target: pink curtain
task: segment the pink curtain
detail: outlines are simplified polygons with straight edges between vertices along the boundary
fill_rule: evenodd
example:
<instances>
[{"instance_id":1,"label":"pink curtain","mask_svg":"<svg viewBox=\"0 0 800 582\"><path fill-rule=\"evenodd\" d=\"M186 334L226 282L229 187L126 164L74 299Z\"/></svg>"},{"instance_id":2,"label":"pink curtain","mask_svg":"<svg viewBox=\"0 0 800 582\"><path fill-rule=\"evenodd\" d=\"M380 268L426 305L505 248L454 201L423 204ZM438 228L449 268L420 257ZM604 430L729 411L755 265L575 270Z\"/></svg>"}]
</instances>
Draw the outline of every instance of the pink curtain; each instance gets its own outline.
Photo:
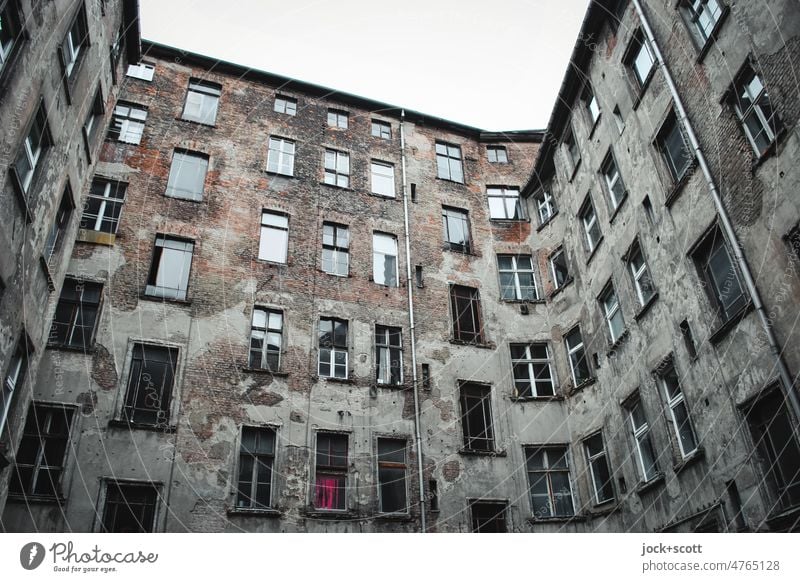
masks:
<instances>
[{"instance_id":1,"label":"pink curtain","mask_svg":"<svg viewBox=\"0 0 800 582\"><path fill-rule=\"evenodd\" d=\"M339 480L335 477L330 477L318 476L316 480L315 489L315 507L321 509L340 509L339 497L340 493L339 484Z\"/></svg>"}]
</instances>

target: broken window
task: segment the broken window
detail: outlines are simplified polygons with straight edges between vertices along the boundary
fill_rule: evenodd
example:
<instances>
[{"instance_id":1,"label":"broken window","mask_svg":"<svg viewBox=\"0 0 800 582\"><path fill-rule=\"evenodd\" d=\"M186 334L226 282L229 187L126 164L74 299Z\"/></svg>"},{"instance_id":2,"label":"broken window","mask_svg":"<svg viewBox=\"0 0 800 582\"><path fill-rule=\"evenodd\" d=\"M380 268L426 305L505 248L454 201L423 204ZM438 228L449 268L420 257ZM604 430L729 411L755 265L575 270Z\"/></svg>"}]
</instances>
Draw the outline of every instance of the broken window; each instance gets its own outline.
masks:
<instances>
[{"instance_id":1,"label":"broken window","mask_svg":"<svg viewBox=\"0 0 800 582\"><path fill-rule=\"evenodd\" d=\"M106 498L101 527L102 533L150 533L154 531L155 525L156 508L159 496L155 485L150 483L138 483L109 481L106 488Z\"/></svg>"},{"instance_id":2,"label":"broken window","mask_svg":"<svg viewBox=\"0 0 800 582\"><path fill-rule=\"evenodd\" d=\"M487 146L487 158L490 163L507 163L508 161L507 150L505 146Z\"/></svg>"},{"instance_id":3,"label":"broken window","mask_svg":"<svg viewBox=\"0 0 800 582\"><path fill-rule=\"evenodd\" d=\"M194 246L193 242L157 234L155 242L152 262L144 295L180 300L186 300Z\"/></svg>"},{"instance_id":4,"label":"broken window","mask_svg":"<svg viewBox=\"0 0 800 582\"><path fill-rule=\"evenodd\" d=\"M0 435L5 426L15 392L21 387L24 381L27 370L29 355L33 351L24 333L18 341L16 348L11 357L3 383L0 401Z\"/></svg>"},{"instance_id":5,"label":"broken window","mask_svg":"<svg viewBox=\"0 0 800 582\"><path fill-rule=\"evenodd\" d=\"M592 203L591 195L588 195L581 209L579 216L583 226L587 252L591 254L600 242L602 235L596 213Z\"/></svg>"},{"instance_id":6,"label":"broken window","mask_svg":"<svg viewBox=\"0 0 800 582\"><path fill-rule=\"evenodd\" d=\"M340 276L347 276L349 271L349 230L347 226L327 222L323 224L323 235L322 270L327 273Z\"/></svg>"},{"instance_id":7,"label":"broken window","mask_svg":"<svg viewBox=\"0 0 800 582\"><path fill-rule=\"evenodd\" d=\"M559 289L566 285L571 279L569 274L566 256L563 248L558 248L549 258L550 267L553 280L554 289Z\"/></svg>"},{"instance_id":8,"label":"broken window","mask_svg":"<svg viewBox=\"0 0 800 582\"><path fill-rule=\"evenodd\" d=\"M716 310L718 316L723 323L731 319L748 305L749 299L743 288L738 270L734 262L727 242L718 226L714 226L711 232L704 237L692 254L696 265L704 279L706 290Z\"/></svg>"},{"instance_id":9,"label":"broken window","mask_svg":"<svg viewBox=\"0 0 800 582\"><path fill-rule=\"evenodd\" d=\"M19 187L23 193L27 194L31 185L35 171L41 164L42 158L47 149L51 146L52 142L47 124L47 116L43 104L40 104L29 127L13 165Z\"/></svg>"},{"instance_id":10,"label":"broken window","mask_svg":"<svg viewBox=\"0 0 800 582\"><path fill-rule=\"evenodd\" d=\"M295 152L295 142L287 139L275 137L270 137L269 140L268 152L267 171L288 176L293 176L294 172Z\"/></svg>"},{"instance_id":11,"label":"broken window","mask_svg":"<svg viewBox=\"0 0 800 582\"><path fill-rule=\"evenodd\" d=\"M408 513L406 476L407 472L406 459L406 453L407 441L399 439L378 438L378 490L379 512L384 513Z\"/></svg>"},{"instance_id":12,"label":"broken window","mask_svg":"<svg viewBox=\"0 0 800 582\"><path fill-rule=\"evenodd\" d=\"M760 398L746 410L746 415L756 447L766 472L766 483L775 500L777 508L785 508L797 506L800 502L800 450L793 421L787 408L783 393L779 388L775 388Z\"/></svg>"},{"instance_id":13,"label":"broken window","mask_svg":"<svg viewBox=\"0 0 800 582\"><path fill-rule=\"evenodd\" d=\"M153 81L155 64L149 62L143 61L137 64L129 64L127 71L127 76L146 81Z\"/></svg>"},{"instance_id":14,"label":"broken window","mask_svg":"<svg viewBox=\"0 0 800 582\"><path fill-rule=\"evenodd\" d=\"M318 432L316 442L315 480L314 487L314 508L322 510L346 510L346 499L348 464L348 435L335 433Z\"/></svg>"},{"instance_id":15,"label":"broken window","mask_svg":"<svg viewBox=\"0 0 800 582\"><path fill-rule=\"evenodd\" d=\"M591 374L580 329L577 325L565 337L565 343L567 350L573 382L575 387L579 386L591 378Z\"/></svg>"},{"instance_id":16,"label":"broken window","mask_svg":"<svg viewBox=\"0 0 800 582\"><path fill-rule=\"evenodd\" d=\"M91 346L100 305L102 293L102 284L93 282L80 280L67 277L64 281L59 299L53 319L48 339L48 346L60 346L85 350Z\"/></svg>"},{"instance_id":17,"label":"broken window","mask_svg":"<svg viewBox=\"0 0 800 582\"><path fill-rule=\"evenodd\" d=\"M283 314L281 311L259 307L255 307L253 311L250 336L249 357L249 367L255 369L264 369L272 371L279 371L282 346Z\"/></svg>"},{"instance_id":18,"label":"broken window","mask_svg":"<svg viewBox=\"0 0 800 582\"><path fill-rule=\"evenodd\" d=\"M177 364L178 348L139 343L133 343L132 354L126 396L123 408L123 415L126 420L132 423L154 426L158 428L164 428L168 426L173 387Z\"/></svg>"},{"instance_id":19,"label":"broken window","mask_svg":"<svg viewBox=\"0 0 800 582\"><path fill-rule=\"evenodd\" d=\"M490 387L482 384L468 383L462 383L460 387L461 413L462 426L464 439L464 449L468 451L478 451L489 452L494 450L494 440L491 410Z\"/></svg>"},{"instance_id":20,"label":"broken window","mask_svg":"<svg viewBox=\"0 0 800 582\"><path fill-rule=\"evenodd\" d=\"M324 183L344 188L348 188L350 183L350 161L349 154L335 150L326 149L324 161Z\"/></svg>"},{"instance_id":21,"label":"broken window","mask_svg":"<svg viewBox=\"0 0 800 582\"><path fill-rule=\"evenodd\" d=\"M371 125L371 135L377 137L385 139L391 139L391 124L387 122L382 121L373 119Z\"/></svg>"},{"instance_id":22,"label":"broken window","mask_svg":"<svg viewBox=\"0 0 800 582\"><path fill-rule=\"evenodd\" d=\"M460 183L464 183L464 178L461 154L461 149L459 146L437 141L435 147L437 162L437 174L438 178Z\"/></svg>"},{"instance_id":23,"label":"broken window","mask_svg":"<svg viewBox=\"0 0 800 582\"><path fill-rule=\"evenodd\" d=\"M185 105L182 116L183 120L188 120L210 125L215 123L222 86L220 84L193 78L194 79L190 79Z\"/></svg>"},{"instance_id":24,"label":"broken window","mask_svg":"<svg viewBox=\"0 0 800 582\"><path fill-rule=\"evenodd\" d=\"M604 176L612 207L615 211L618 208L627 193L616 163L613 153L609 152L605 160L601 169Z\"/></svg>"},{"instance_id":25,"label":"broken window","mask_svg":"<svg viewBox=\"0 0 800 582\"><path fill-rule=\"evenodd\" d=\"M477 501L471 501L470 505L472 528L472 533L508 533L506 516L507 503L503 502L497 502Z\"/></svg>"},{"instance_id":26,"label":"broken window","mask_svg":"<svg viewBox=\"0 0 800 582\"><path fill-rule=\"evenodd\" d=\"M555 382L550 351L547 343L540 342L525 344L510 344L513 375L516 396L522 398L554 396L555 392Z\"/></svg>"},{"instance_id":27,"label":"broken window","mask_svg":"<svg viewBox=\"0 0 800 582\"><path fill-rule=\"evenodd\" d=\"M203 154L175 149L173 156L165 195L171 197L197 201L202 200L209 158Z\"/></svg>"},{"instance_id":28,"label":"broken window","mask_svg":"<svg viewBox=\"0 0 800 582\"><path fill-rule=\"evenodd\" d=\"M402 332L400 328L377 325L375 330L376 354L376 361L377 384L399 385L403 383L402 336Z\"/></svg>"},{"instance_id":29,"label":"broken window","mask_svg":"<svg viewBox=\"0 0 800 582\"><path fill-rule=\"evenodd\" d=\"M625 403L626 410L635 443L635 449L637 464L644 483L649 482L656 478L659 474L656 454L652 442L650 427L644 410L643 403L637 393Z\"/></svg>"},{"instance_id":30,"label":"broken window","mask_svg":"<svg viewBox=\"0 0 800 582\"><path fill-rule=\"evenodd\" d=\"M147 108L139 105L119 101L115 106L108 132L108 138L135 145L140 144L148 114Z\"/></svg>"},{"instance_id":31,"label":"broken window","mask_svg":"<svg viewBox=\"0 0 800 582\"><path fill-rule=\"evenodd\" d=\"M490 219L505 220L521 220L525 219L524 208L521 201L519 188L502 186L487 186L487 194L489 206Z\"/></svg>"},{"instance_id":32,"label":"broken window","mask_svg":"<svg viewBox=\"0 0 800 582\"><path fill-rule=\"evenodd\" d=\"M292 116L296 115L297 109L297 100L293 98L279 95L277 95L274 104L274 111Z\"/></svg>"},{"instance_id":33,"label":"broken window","mask_svg":"<svg viewBox=\"0 0 800 582\"><path fill-rule=\"evenodd\" d=\"M92 182L85 204L79 228L88 230L113 234L117 232L121 212L125 197L127 185L123 183L95 177Z\"/></svg>"},{"instance_id":34,"label":"broken window","mask_svg":"<svg viewBox=\"0 0 800 582\"><path fill-rule=\"evenodd\" d=\"M371 189L372 193L388 197L395 198L395 190L394 167L392 164L376 161L371 161Z\"/></svg>"},{"instance_id":35,"label":"broken window","mask_svg":"<svg viewBox=\"0 0 800 582\"><path fill-rule=\"evenodd\" d=\"M79 60L89 47L89 39L85 6L82 4L61 44L59 53L67 80L71 79Z\"/></svg>"},{"instance_id":36,"label":"broken window","mask_svg":"<svg viewBox=\"0 0 800 582\"><path fill-rule=\"evenodd\" d=\"M275 429L267 427L242 427L239 457L236 504L237 509L266 509L271 507L272 480L276 438Z\"/></svg>"},{"instance_id":37,"label":"broken window","mask_svg":"<svg viewBox=\"0 0 800 582\"><path fill-rule=\"evenodd\" d=\"M500 278L501 300L527 300L532 301L538 299L538 289L534 273L531 255L498 255L498 266Z\"/></svg>"},{"instance_id":38,"label":"broken window","mask_svg":"<svg viewBox=\"0 0 800 582\"><path fill-rule=\"evenodd\" d=\"M698 448L697 439L690 418L688 407L681 388L679 378L674 364L670 363L663 371L659 372L659 381L669 408L669 417L679 448L682 458L686 458L692 455Z\"/></svg>"},{"instance_id":39,"label":"broken window","mask_svg":"<svg viewBox=\"0 0 800 582\"><path fill-rule=\"evenodd\" d=\"M333 127L344 129L348 129L348 121L349 115L347 111L340 110L336 109L328 109L327 118L328 126Z\"/></svg>"},{"instance_id":40,"label":"broken window","mask_svg":"<svg viewBox=\"0 0 800 582\"><path fill-rule=\"evenodd\" d=\"M480 344L484 342L483 335L478 289L456 285L450 285L450 292L451 308L453 320L453 339L469 343Z\"/></svg>"},{"instance_id":41,"label":"broken window","mask_svg":"<svg viewBox=\"0 0 800 582\"><path fill-rule=\"evenodd\" d=\"M286 264L288 251L288 216L282 213L265 210L262 213L260 237L258 259L282 264Z\"/></svg>"},{"instance_id":42,"label":"broken window","mask_svg":"<svg viewBox=\"0 0 800 582\"><path fill-rule=\"evenodd\" d=\"M622 336L625 331L625 323L619 301L612 282L609 282L599 299L609 331L610 343L613 344Z\"/></svg>"},{"instance_id":43,"label":"broken window","mask_svg":"<svg viewBox=\"0 0 800 582\"><path fill-rule=\"evenodd\" d=\"M13 495L30 496L42 496L56 498L61 496L61 478L64 470L74 409L66 406L32 403L29 408L20 443L15 460L15 466L11 476L9 493Z\"/></svg>"},{"instance_id":44,"label":"broken window","mask_svg":"<svg viewBox=\"0 0 800 582\"><path fill-rule=\"evenodd\" d=\"M348 379L348 325L347 321L330 318L321 318L319 324L319 334L318 338L319 352L318 372L320 377L328 377L344 379Z\"/></svg>"},{"instance_id":45,"label":"broken window","mask_svg":"<svg viewBox=\"0 0 800 582\"><path fill-rule=\"evenodd\" d=\"M773 108L768 94L761 78L748 64L738 77L732 89L733 106L742 126L746 136L754 150L755 154L760 157L764 154L775 141L783 126L779 117Z\"/></svg>"},{"instance_id":46,"label":"broken window","mask_svg":"<svg viewBox=\"0 0 800 582\"><path fill-rule=\"evenodd\" d=\"M627 262L633 285L636 291L637 298L641 306L645 306L655 296L656 292L648 267L643 255L641 247L637 241L631 248L627 256Z\"/></svg>"},{"instance_id":47,"label":"broken window","mask_svg":"<svg viewBox=\"0 0 800 582\"><path fill-rule=\"evenodd\" d=\"M608 459L603 440L602 433L599 432L583 441L585 451L590 471L593 494L594 500L596 504L600 504L613 500L615 496L613 486L612 476Z\"/></svg>"},{"instance_id":48,"label":"broken window","mask_svg":"<svg viewBox=\"0 0 800 582\"><path fill-rule=\"evenodd\" d=\"M557 211L554 199L550 191L550 187L549 185L535 193L533 197L537 207L540 227L550 221Z\"/></svg>"},{"instance_id":49,"label":"broken window","mask_svg":"<svg viewBox=\"0 0 800 582\"><path fill-rule=\"evenodd\" d=\"M43 255L45 261L50 269L54 270L56 266L54 263L63 244L64 237L69 226L69 222L74 208L71 190L68 183L62 196L59 206L44 244Z\"/></svg>"},{"instance_id":50,"label":"broken window","mask_svg":"<svg viewBox=\"0 0 800 582\"><path fill-rule=\"evenodd\" d=\"M526 465L533 518L567 517L574 515L574 506L570 479L568 450L567 446L548 446L544 447L525 447Z\"/></svg>"},{"instance_id":51,"label":"broken window","mask_svg":"<svg viewBox=\"0 0 800 582\"><path fill-rule=\"evenodd\" d=\"M656 143L668 168L670 175L675 182L680 181L686 174L693 160L693 157L688 144L681 127L674 112L671 112L661 129L656 139Z\"/></svg>"},{"instance_id":52,"label":"broken window","mask_svg":"<svg viewBox=\"0 0 800 582\"><path fill-rule=\"evenodd\" d=\"M398 258L397 239L395 236L381 233L373 233L373 279L376 284L392 287L398 287Z\"/></svg>"},{"instance_id":53,"label":"broken window","mask_svg":"<svg viewBox=\"0 0 800 582\"><path fill-rule=\"evenodd\" d=\"M447 207L442 207L443 232L443 236L446 247L450 250L466 253L471 253L471 245L469 229L468 213L465 210Z\"/></svg>"}]
</instances>

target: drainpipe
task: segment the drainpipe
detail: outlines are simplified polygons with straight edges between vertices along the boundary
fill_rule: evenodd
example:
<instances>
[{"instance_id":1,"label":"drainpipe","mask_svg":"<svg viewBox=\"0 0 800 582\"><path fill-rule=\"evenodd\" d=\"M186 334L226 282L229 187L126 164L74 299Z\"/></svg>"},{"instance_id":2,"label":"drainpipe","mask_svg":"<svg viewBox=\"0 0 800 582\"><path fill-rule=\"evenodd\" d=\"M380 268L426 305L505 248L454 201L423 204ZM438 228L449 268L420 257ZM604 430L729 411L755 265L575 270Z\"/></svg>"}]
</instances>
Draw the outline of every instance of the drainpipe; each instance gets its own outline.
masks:
<instances>
[{"instance_id":1,"label":"drainpipe","mask_svg":"<svg viewBox=\"0 0 800 582\"><path fill-rule=\"evenodd\" d=\"M414 428L417 454L419 498L422 532L426 532L426 502L424 485L423 460L421 432L421 422L420 405L418 392L419 386L418 382L417 367L412 275L410 239L410 229L405 147L404 127L405 113L403 108L400 119L401 164L404 218L405 246L407 269L407 277L406 282L407 288L412 368L412 385L414 405Z\"/></svg>"},{"instance_id":2,"label":"drainpipe","mask_svg":"<svg viewBox=\"0 0 800 582\"><path fill-rule=\"evenodd\" d=\"M648 41L652 48L656 61L661 69L673 99L679 120L686 134L706 181L724 231L731 244L735 258L741 272L768 341L771 353L774 355L784 393L790 404L796 419L800 420L800 402L794 388L790 373L781 356L781 352L759 293L731 222L723 203L700 145L689 119L677 88L659 48L652 30L639 0L632 0L637 12Z\"/></svg>"}]
</instances>

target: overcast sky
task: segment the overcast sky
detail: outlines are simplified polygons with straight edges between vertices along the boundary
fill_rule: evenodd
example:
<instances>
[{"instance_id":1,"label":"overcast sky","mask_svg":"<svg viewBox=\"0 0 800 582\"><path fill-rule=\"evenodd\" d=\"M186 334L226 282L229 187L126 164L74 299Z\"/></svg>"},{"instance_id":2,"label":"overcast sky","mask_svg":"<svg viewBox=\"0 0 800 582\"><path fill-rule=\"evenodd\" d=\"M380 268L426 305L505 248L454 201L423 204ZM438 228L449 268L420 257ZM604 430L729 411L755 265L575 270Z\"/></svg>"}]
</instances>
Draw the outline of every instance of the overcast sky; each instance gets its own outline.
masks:
<instances>
[{"instance_id":1,"label":"overcast sky","mask_svg":"<svg viewBox=\"0 0 800 582\"><path fill-rule=\"evenodd\" d=\"M141 0L142 37L153 41L340 90L489 130L534 129L545 128L589 0L404 0L397 2L346 0Z\"/></svg>"}]
</instances>

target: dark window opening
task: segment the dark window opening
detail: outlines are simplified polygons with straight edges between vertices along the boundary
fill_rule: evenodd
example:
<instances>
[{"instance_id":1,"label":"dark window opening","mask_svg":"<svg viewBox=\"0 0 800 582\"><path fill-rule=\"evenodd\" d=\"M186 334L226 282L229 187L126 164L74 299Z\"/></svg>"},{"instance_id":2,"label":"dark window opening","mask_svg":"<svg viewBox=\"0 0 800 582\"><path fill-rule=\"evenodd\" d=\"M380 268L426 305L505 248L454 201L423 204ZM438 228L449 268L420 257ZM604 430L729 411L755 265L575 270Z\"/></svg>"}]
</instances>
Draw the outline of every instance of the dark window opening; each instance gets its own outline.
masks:
<instances>
[{"instance_id":1,"label":"dark window opening","mask_svg":"<svg viewBox=\"0 0 800 582\"><path fill-rule=\"evenodd\" d=\"M687 351L691 358L695 358L697 354L696 348L692 332L689 324L687 320L683 320L679 325L681 332Z\"/></svg>"},{"instance_id":2,"label":"dark window opening","mask_svg":"<svg viewBox=\"0 0 800 582\"><path fill-rule=\"evenodd\" d=\"M472 523L472 533L505 533L508 531L507 526L506 514L507 506L506 502L490 502L474 501L470 504Z\"/></svg>"},{"instance_id":3,"label":"dark window opening","mask_svg":"<svg viewBox=\"0 0 800 582\"><path fill-rule=\"evenodd\" d=\"M491 410L491 390L489 386L467 383L463 383L461 387L461 416L464 440L464 448L468 451L482 451L486 452L494 450L494 440Z\"/></svg>"},{"instance_id":4,"label":"dark window opening","mask_svg":"<svg viewBox=\"0 0 800 582\"><path fill-rule=\"evenodd\" d=\"M138 343L133 346L132 357L123 414L128 421L165 428L169 420L173 386L177 364L178 349Z\"/></svg>"},{"instance_id":5,"label":"dark window opening","mask_svg":"<svg viewBox=\"0 0 800 582\"><path fill-rule=\"evenodd\" d=\"M403 513L408 512L406 482L407 467L406 462L406 441L397 439L378 439L378 473L379 511L383 513Z\"/></svg>"},{"instance_id":6,"label":"dark window opening","mask_svg":"<svg viewBox=\"0 0 800 582\"><path fill-rule=\"evenodd\" d=\"M102 522L102 533L149 533L154 531L156 508L159 494L154 485L147 483L132 483L108 482L105 506Z\"/></svg>"},{"instance_id":7,"label":"dark window opening","mask_svg":"<svg viewBox=\"0 0 800 582\"><path fill-rule=\"evenodd\" d=\"M476 344L480 344L484 342L478 290L473 288L456 285L450 285L450 292L451 306L453 321L453 336L455 340Z\"/></svg>"},{"instance_id":8,"label":"dark window opening","mask_svg":"<svg viewBox=\"0 0 800 582\"><path fill-rule=\"evenodd\" d=\"M49 345L70 347L84 350L91 346L102 294L102 284L69 278L65 278L64 282L53 320L48 340Z\"/></svg>"},{"instance_id":9,"label":"dark window opening","mask_svg":"<svg viewBox=\"0 0 800 582\"><path fill-rule=\"evenodd\" d=\"M239 458L236 508L263 509L271 507L272 477L275 452L275 429L269 428L242 427L242 431Z\"/></svg>"},{"instance_id":10,"label":"dark window opening","mask_svg":"<svg viewBox=\"0 0 800 582\"><path fill-rule=\"evenodd\" d=\"M346 497L348 458L348 436L343 434L329 433L317 433L314 494L314 507L323 510L346 510Z\"/></svg>"}]
</instances>

